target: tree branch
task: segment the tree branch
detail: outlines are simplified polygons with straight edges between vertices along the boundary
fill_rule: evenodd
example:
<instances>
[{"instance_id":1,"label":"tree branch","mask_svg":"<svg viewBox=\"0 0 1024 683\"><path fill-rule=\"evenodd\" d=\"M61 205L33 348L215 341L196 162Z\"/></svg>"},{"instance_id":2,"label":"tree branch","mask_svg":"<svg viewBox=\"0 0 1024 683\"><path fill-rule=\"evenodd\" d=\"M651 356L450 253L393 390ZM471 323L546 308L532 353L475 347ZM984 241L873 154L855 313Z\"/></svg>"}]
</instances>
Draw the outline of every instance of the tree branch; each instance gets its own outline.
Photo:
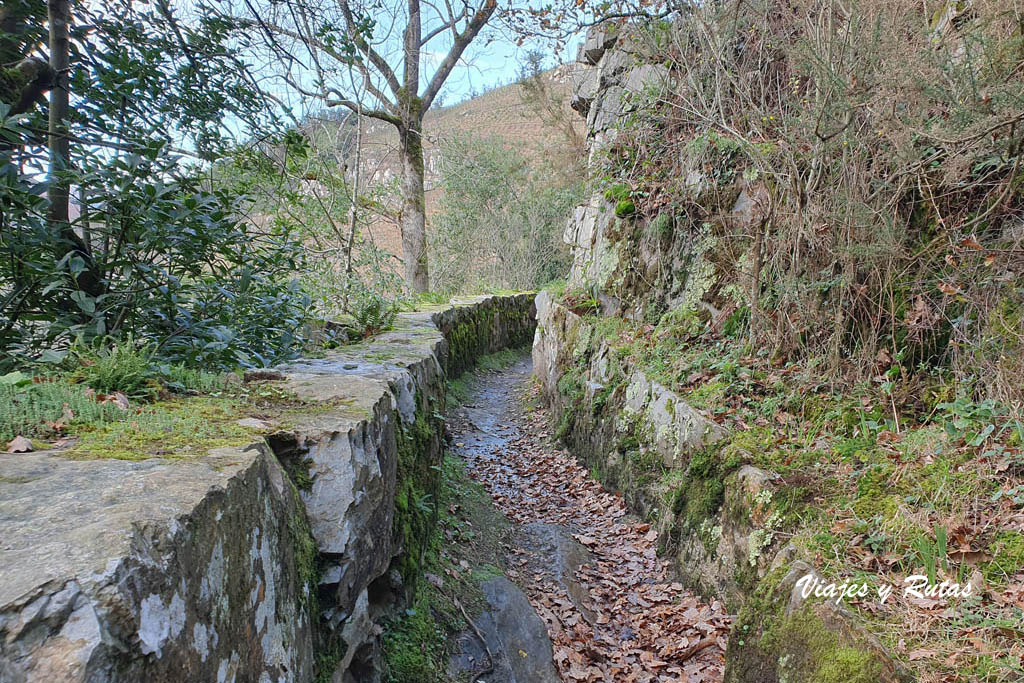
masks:
<instances>
[{"instance_id":1,"label":"tree branch","mask_svg":"<svg viewBox=\"0 0 1024 683\"><path fill-rule=\"evenodd\" d=\"M379 109L375 110L369 110L360 107L358 103L352 100L346 99L333 99L325 102L328 107L344 106L357 114L361 114L369 117L388 122L399 128L402 123L400 117Z\"/></svg>"},{"instance_id":2,"label":"tree branch","mask_svg":"<svg viewBox=\"0 0 1024 683\"><path fill-rule=\"evenodd\" d=\"M428 109L453 68L466 48L489 20L495 11L497 4L496 0L484 0L484 4L480 7L466 26L465 30L456 37L449 52L438 68L423 96L423 111Z\"/></svg>"},{"instance_id":3,"label":"tree branch","mask_svg":"<svg viewBox=\"0 0 1024 683\"><path fill-rule=\"evenodd\" d=\"M420 46L423 47L439 34L447 30L452 29L457 39L457 34L454 29L456 28L457 22L466 17L465 8L461 16L455 17L450 21L444 23L438 27L428 32L426 36L421 39Z\"/></svg>"},{"instance_id":4,"label":"tree branch","mask_svg":"<svg viewBox=\"0 0 1024 683\"><path fill-rule=\"evenodd\" d=\"M342 11L349 31L349 37L368 59L373 66L378 70L385 79L396 98L400 95L401 87L394 72L385 60L367 42L356 30L356 23L347 0L339 0L338 4Z\"/></svg>"}]
</instances>

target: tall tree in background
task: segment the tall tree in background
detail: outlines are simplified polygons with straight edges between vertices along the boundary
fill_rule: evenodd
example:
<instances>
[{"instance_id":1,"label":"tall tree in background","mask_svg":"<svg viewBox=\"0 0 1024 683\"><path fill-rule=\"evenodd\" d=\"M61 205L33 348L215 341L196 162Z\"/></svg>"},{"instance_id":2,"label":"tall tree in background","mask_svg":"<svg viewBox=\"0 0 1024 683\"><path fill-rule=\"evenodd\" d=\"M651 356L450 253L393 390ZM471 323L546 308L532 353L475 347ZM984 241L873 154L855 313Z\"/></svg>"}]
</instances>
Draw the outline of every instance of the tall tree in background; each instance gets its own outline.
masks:
<instances>
[{"instance_id":1,"label":"tall tree in background","mask_svg":"<svg viewBox=\"0 0 1024 683\"><path fill-rule=\"evenodd\" d=\"M293 89L307 97L316 97L329 106L343 106L359 114L391 123L397 129L400 141L403 203L400 222L406 285L415 293L429 290L429 278L426 245L423 136L423 117L468 46L480 33L497 9L497 0L436 4L419 0L392 0L392 5L345 0L287 0L260 4L247 0L238 8L228 0L212 0L209 9L217 8L245 31L259 30L277 71ZM344 85L350 67L359 74L370 103L358 101ZM424 72L424 57L439 45L448 49L429 78ZM378 23L388 27L381 36L374 35Z\"/></svg>"},{"instance_id":2,"label":"tall tree in background","mask_svg":"<svg viewBox=\"0 0 1024 683\"><path fill-rule=\"evenodd\" d=\"M48 0L48 14L50 65L53 80L50 96L48 136L50 174L48 194L50 203L49 218L55 232L65 238L74 236L69 224L69 184L64 173L70 154L67 125L70 104L69 97L70 40L69 33L70 11L69 0Z\"/></svg>"}]
</instances>

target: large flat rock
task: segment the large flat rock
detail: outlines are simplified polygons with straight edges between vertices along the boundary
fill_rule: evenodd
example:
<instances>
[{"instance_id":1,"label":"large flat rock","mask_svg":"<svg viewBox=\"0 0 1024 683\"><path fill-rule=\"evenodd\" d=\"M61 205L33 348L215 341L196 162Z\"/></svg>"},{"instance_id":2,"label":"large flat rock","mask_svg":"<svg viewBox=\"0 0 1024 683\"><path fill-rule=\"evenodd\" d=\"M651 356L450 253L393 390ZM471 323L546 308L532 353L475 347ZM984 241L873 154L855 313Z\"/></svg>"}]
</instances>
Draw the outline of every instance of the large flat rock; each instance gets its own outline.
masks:
<instances>
[{"instance_id":1,"label":"large flat rock","mask_svg":"<svg viewBox=\"0 0 1024 683\"><path fill-rule=\"evenodd\" d=\"M300 579L302 526L292 521L303 518L301 504L269 449L260 445L249 450L221 449L194 460L73 461L48 453L0 456L0 648L0 681L6 683L80 681L247 681L251 672L264 672L274 680L306 680L313 668L312 630L307 598L312 588Z\"/></svg>"},{"instance_id":2,"label":"large flat rock","mask_svg":"<svg viewBox=\"0 0 1024 683\"><path fill-rule=\"evenodd\" d=\"M192 510L213 490L222 490L238 471L250 466L260 451L227 449L190 461L147 460L139 462L116 460L70 460L45 452L0 456L0 604L10 604L53 581L82 580L107 571L110 560L128 555L137 528L178 519Z\"/></svg>"}]
</instances>

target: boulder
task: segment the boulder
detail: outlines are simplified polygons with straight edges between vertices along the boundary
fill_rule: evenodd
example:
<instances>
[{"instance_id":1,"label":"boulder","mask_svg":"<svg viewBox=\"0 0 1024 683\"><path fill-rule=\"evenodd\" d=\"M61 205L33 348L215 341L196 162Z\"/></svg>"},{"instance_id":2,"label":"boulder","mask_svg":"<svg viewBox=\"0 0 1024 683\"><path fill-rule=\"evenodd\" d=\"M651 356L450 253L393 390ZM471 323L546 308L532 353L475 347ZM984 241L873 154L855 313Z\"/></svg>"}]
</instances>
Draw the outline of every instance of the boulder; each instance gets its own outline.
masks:
<instances>
[{"instance_id":1,"label":"boulder","mask_svg":"<svg viewBox=\"0 0 1024 683\"><path fill-rule=\"evenodd\" d=\"M515 584L502 576L482 582L481 587L488 604L487 610L474 622L487 644L487 651L483 648L474 631L467 631L458 638L459 652L450 660L449 673L454 678L481 671L487 664L489 650L493 670L481 679L492 683L558 683L561 679L553 663L553 649L544 623L536 613L525 595Z\"/></svg>"},{"instance_id":2,"label":"boulder","mask_svg":"<svg viewBox=\"0 0 1024 683\"><path fill-rule=\"evenodd\" d=\"M580 70L574 82L570 106L582 116L587 117L592 103L598 92L599 80L599 70L589 67Z\"/></svg>"},{"instance_id":3,"label":"boulder","mask_svg":"<svg viewBox=\"0 0 1024 683\"><path fill-rule=\"evenodd\" d=\"M624 79L623 86L626 91L634 95L649 94L660 95L669 83L670 75L669 69L662 64L642 64L631 69Z\"/></svg>"},{"instance_id":4,"label":"boulder","mask_svg":"<svg viewBox=\"0 0 1024 683\"><path fill-rule=\"evenodd\" d=\"M0 550L0 679L6 683L41 681L176 681L257 680L262 676L308 680L314 675L314 629L311 545L301 503L268 447L245 449L226 448L178 462L160 459L77 461L46 453L0 458L0 521L4 530Z\"/></svg>"}]
</instances>

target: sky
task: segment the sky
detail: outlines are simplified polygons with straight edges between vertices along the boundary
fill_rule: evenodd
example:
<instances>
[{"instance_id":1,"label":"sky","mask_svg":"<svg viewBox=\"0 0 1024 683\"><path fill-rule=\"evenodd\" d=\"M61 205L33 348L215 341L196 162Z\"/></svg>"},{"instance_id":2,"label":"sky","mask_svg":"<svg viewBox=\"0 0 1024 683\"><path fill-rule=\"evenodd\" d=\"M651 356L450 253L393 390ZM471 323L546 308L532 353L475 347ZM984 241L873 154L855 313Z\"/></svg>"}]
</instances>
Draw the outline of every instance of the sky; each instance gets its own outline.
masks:
<instances>
[{"instance_id":1,"label":"sky","mask_svg":"<svg viewBox=\"0 0 1024 683\"><path fill-rule=\"evenodd\" d=\"M570 38L559 51L550 42L530 41L521 46L517 45L517 38L494 18L468 47L445 82L440 94L444 105L450 105L517 79L530 51L539 50L546 55L543 66L549 68L574 58L580 37ZM375 23L371 43L398 75L401 62L402 31L405 25L404 2L378 2L370 14ZM424 92L438 66L447 54L452 42L450 32L444 31L422 48L421 63L420 94ZM274 92L295 108L296 113L318 107L307 98L280 86ZM424 0L422 7L424 36L441 22L432 9L433 4ZM343 70L330 78L332 85L349 84L350 78ZM302 80L312 87L314 70L308 66ZM193 0L171 0L184 11ZM375 86L390 95L390 91L382 80L377 80ZM310 63L302 47L292 51ZM372 97L363 96L366 106L377 106ZM345 88L347 96L354 100L351 88ZM481 0L463 0L476 6ZM351 0L354 8L362 0ZM331 0L326 0L324 6L331 8Z\"/></svg>"},{"instance_id":2,"label":"sky","mask_svg":"<svg viewBox=\"0 0 1024 683\"><path fill-rule=\"evenodd\" d=\"M499 35L491 42L483 40L470 45L463 60L453 70L442 91L445 105L450 105L466 99L472 93L478 94L517 79L526 60L526 56L531 48L539 49L547 55L543 64L544 68L550 68L564 62L574 60L579 39L570 40L566 48L554 54L550 45L534 43L518 47L513 39ZM435 69L440 57L436 57L431 64Z\"/></svg>"},{"instance_id":3,"label":"sky","mask_svg":"<svg viewBox=\"0 0 1024 683\"><path fill-rule=\"evenodd\" d=\"M445 82L435 105L448 106L518 79L530 49L539 50L546 55L542 67L549 68L574 59L582 35L569 39L557 53L552 43L533 41L519 47L515 36L493 19L469 46ZM397 72L400 62L401 32L404 27L404 2L399 0L349 0L353 5L377 6L372 42ZM306 114L324 110L322 101L300 94L279 80L271 77L261 81L261 86L274 95L291 110L291 114L300 120ZM451 45L450 33L444 32L425 46L421 55L421 95ZM195 19L204 3L200 0L169 0L171 12L186 24ZM233 15L252 16L245 9L246 5L261 8L275 6L273 0L215 0L219 9L234 7ZM265 64L261 72L267 77L277 68L266 54L253 53L244 59L252 65ZM423 0L423 30L426 35L440 20L430 8L435 5L427 0ZM225 127L242 138L248 137L239 121L224 120ZM323 7L328 12L337 11L333 0L307 0L311 7ZM314 70L306 65L299 80L312 90ZM347 75L335 74L332 83L349 82ZM472 2L474 7L482 0L455 0L452 4L457 8L460 2ZM397 10L397 16L393 19L386 14L389 6ZM371 97L363 96L364 105L376 106ZM102 0L84 0L86 5L98 6ZM381 90L389 92L384 83L377 83ZM526 0L535 4L542 0ZM303 54L301 49L294 54Z\"/></svg>"}]
</instances>

